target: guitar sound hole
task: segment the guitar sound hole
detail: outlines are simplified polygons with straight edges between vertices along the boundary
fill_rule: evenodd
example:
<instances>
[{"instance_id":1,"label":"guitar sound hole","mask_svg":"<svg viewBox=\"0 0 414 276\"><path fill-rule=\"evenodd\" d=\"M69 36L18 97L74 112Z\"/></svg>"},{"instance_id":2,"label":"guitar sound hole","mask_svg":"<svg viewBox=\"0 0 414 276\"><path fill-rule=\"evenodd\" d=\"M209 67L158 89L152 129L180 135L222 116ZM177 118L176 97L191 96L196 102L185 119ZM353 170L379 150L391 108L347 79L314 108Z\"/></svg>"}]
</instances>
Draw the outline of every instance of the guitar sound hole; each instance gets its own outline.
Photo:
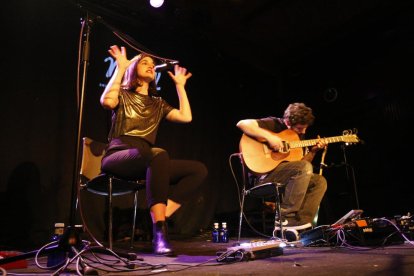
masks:
<instances>
[{"instance_id":1,"label":"guitar sound hole","mask_svg":"<svg viewBox=\"0 0 414 276\"><path fill-rule=\"evenodd\" d=\"M283 147L279 149L279 151L277 152L282 153L288 153L289 151L289 145L286 141L282 141L283 145Z\"/></svg>"}]
</instances>

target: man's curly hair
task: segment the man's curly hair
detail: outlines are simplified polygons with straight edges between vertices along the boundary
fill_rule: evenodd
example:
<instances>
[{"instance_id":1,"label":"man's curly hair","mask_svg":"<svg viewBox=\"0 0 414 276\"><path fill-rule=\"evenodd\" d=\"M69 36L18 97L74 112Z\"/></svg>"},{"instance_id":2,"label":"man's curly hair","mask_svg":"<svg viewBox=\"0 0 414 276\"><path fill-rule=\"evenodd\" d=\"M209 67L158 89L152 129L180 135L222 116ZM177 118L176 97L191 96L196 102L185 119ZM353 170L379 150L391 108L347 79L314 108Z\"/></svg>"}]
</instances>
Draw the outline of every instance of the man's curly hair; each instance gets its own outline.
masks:
<instances>
[{"instance_id":1,"label":"man's curly hair","mask_svg":"<svg viewBox=\"0 0 414 276\"><path fill-rule=\"evenodd\" d=\"M315 118L313 114L312 113L312 109L304 104L305 103L291 103L285 110L283 118L285 119L293 126L298 124L307 125L309 126L313 124Z\"/></svg>"}]
</instances>

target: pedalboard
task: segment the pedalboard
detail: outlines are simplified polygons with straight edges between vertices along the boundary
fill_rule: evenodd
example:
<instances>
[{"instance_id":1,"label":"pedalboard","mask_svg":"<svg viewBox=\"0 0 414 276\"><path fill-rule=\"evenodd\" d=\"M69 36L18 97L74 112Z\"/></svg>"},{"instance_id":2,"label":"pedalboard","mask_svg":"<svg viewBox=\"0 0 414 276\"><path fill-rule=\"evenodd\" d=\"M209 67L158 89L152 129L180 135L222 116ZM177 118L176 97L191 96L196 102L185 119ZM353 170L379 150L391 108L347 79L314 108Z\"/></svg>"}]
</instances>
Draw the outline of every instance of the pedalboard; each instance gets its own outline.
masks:
<instances>
[{"instance_id":1,"label":"pedalboard","mask_svg":"<svg viewBox=\"0 0 414 276\"><path fill-rule=\"evenodd\" d=\"M350 219L338 221L331 225L325 225L300 233L300 240L304 246L332 246L339 242L336 237L338 231L342 231L344 234L344 239L349 245L364 246L381 246L404 243L405 239L414 240L414 219L409 215L405 216L395 216L391 218L384 218L354 217Z\"/></svg>"},{"instance_id":2,"label":"pedalboard","mask_svg":"<svg viewBox=\"0 0 414 276\"><path fill-rule=\"evenodd\" d=\"M282 241L276 240L267 240L265 241L255 241L242 243L239 245L227 248L227 250L237 251L238 250L243 250L252 252L281 247Z\"/></svg>"},{"instance_id":3,"label":"pedalboard","mask_svg":"<svg viewBox=\"0 0 414 276\"><path fill-rule=\"evenodd\" d=\"M371 218L367 217L365 218L361 218L351 223L348 223L344 228L346 232L348 242L353 245L368 246L380 246L400 244L404 243L405 239L402 235L411 240L413 237L413 233L414 225L411 219L403 219L395 217L393 218Z\"/></svg>"},{"instance_id":4,"label":"pedalboard","mask_svg":"<svg viewBox=\"0 0 414 276\"><path fill-rule=\"evenodd\" d=\"M266 258L283 255L283 248L285 243L279 240L269 240L265 241L255 241L242 243L238 245L227 248L227 251L223 252L217 252L217 256L221 256L226 255L225 260L226 261L242 260L246 261Z\"/></svg>"}]
</instances>

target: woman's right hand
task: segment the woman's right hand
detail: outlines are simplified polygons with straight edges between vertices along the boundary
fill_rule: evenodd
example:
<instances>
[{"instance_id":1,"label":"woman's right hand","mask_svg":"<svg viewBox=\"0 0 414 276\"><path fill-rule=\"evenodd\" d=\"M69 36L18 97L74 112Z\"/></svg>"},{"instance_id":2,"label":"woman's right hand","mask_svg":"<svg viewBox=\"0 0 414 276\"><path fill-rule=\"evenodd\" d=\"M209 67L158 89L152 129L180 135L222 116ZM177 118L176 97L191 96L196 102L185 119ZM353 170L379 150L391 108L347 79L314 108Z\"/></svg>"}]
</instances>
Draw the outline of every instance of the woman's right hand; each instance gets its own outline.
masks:
<instances>
[{"instance_id":1,"label":"woman's right hand","mask_svg":"<svg viewBox=\"0 0 414 276\"><path fill-rule=\"evenodd\" d=\"M112 57L116 60L118 68L121 69L126 69L132 62L132 61L127 59L125 46L120 48L116 45L112 45L108 51Z\"/></svg>"}]
</instances>

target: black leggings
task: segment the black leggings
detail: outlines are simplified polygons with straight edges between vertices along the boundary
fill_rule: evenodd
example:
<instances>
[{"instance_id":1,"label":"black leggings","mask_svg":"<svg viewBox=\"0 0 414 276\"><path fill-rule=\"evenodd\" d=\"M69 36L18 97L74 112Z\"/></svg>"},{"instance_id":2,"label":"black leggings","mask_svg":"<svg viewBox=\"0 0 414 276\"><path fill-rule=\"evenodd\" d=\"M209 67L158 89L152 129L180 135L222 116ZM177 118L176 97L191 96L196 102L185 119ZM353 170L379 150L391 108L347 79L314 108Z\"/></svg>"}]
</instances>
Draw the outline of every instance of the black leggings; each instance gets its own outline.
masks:
<instances>
[{"instance_id":1,"label":"black leggings","mask_svg":"<svg viewBox=\"0 0 414 276\"><path fill-rule=\"evenodd\" d=\"M206 167L202 162L191 160L170 160L168 153L164 149L152 147L146 142L142 140L134 142L133 147L124 143L121 147L119 142L115 147L115 143L111 143L109 149L104 157L102 161L102 171L111 173L120 177L131 179L146 179L146 196L149 208L158 203L166 203L168 198L181 204L190 200L198 190L200 186L204 181L208 172Z\"/></svg>"}]
</instances>

